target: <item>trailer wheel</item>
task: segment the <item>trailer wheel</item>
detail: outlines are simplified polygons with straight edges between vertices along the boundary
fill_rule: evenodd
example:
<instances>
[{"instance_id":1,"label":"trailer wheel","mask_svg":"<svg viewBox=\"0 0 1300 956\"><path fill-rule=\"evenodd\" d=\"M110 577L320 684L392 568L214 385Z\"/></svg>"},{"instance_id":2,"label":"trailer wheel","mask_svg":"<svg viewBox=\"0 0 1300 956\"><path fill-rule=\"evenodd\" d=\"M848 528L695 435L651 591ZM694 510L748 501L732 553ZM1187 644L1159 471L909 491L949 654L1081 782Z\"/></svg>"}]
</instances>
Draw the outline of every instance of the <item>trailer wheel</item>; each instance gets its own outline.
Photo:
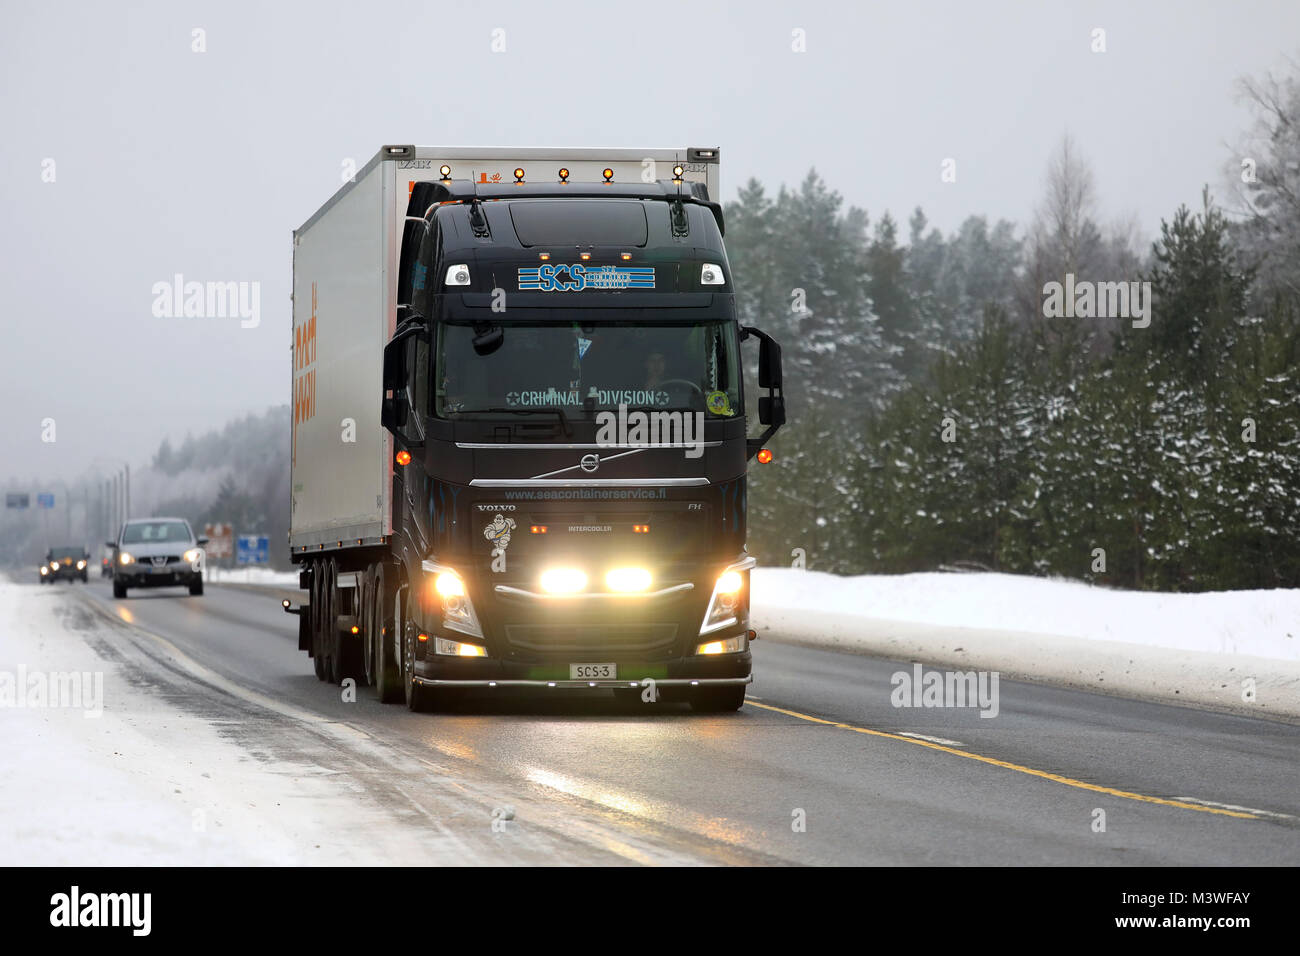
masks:
<instances>
[{"instance_id":1,"label":"trailer wheel","mask_svg":"<svg viewBox=\"0 0 1300 956\"><path fill-rule=\"evenodd\" d=\"M371 605L372 614L370 628L374 635L372 668L378 697L382 703L397 703L403 698L402 675L398 662L399 656L395 651L395 628L392 612L395 596L389 593L385 566L382 562L375 565L374 573L374 598Z\"/></svg>"},{"instance_id":2,"label":"trailer wheel","mask_svg":"<svg viewBox=\"0 0 1300 956\"><path fill-rule=\"evenodd\" d=\"M744 703L746 692L745 684L735 686L708 687L693 691L689 699L692 710L705 713L716 713L740 710Z\"/></svg>"}]
</instances>

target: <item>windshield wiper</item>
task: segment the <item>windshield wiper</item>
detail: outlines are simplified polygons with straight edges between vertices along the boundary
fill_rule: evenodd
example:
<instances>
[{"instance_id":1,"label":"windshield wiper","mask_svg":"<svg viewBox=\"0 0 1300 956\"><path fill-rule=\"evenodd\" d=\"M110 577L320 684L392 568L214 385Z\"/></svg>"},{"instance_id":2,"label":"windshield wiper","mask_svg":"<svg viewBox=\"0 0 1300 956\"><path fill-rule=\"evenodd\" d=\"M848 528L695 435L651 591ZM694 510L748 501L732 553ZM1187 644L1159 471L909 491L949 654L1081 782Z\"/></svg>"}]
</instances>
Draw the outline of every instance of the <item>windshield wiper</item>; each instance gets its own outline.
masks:
<instances>
[{"instance_id":1,"label":"windshield wiper","mask_svg":"<svg viewBox=\"0 0 1300 956\"><path fill-rule=\"evenodd\" d=\"M569 438L571 434L567 418L562 408L521 408L499 407L490 407L480 411L494 413L529 414L544 414L553 413L557 415L564 435Z\"/></svg>"}]
</instances>

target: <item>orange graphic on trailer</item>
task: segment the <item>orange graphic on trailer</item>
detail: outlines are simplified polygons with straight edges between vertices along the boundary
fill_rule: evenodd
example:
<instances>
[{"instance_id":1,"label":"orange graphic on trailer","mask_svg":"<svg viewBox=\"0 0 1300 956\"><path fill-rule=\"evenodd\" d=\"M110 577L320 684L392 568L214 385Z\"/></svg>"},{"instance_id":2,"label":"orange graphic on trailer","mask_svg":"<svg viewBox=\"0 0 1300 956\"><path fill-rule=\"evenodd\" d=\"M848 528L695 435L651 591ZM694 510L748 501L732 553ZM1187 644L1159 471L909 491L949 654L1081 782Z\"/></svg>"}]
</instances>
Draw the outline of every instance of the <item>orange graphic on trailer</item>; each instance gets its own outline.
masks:
<instances>
[{"instance_id":1,"label":"orange graphic on trailer","mask_svg":"<svg viewBox=\"0 0 1300 956\"><path fill-rule=\"evenodd\" d=\"M316 412L316 344L317 322L317 282L312 282L310 319L294 326L294 349L293 414L293 431L291 457L296 464L296 444L298 425L313 418Z\"/></svg>"}]
</instances>

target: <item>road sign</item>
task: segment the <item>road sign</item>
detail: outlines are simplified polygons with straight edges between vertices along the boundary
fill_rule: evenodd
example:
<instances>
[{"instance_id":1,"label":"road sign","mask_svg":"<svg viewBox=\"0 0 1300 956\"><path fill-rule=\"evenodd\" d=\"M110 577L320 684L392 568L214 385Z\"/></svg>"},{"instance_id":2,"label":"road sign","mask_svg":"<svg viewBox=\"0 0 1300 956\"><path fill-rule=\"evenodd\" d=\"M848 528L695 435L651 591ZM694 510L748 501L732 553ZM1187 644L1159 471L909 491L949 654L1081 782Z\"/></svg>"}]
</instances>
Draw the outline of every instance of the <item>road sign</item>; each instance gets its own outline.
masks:
<instances>
[{"instance_id":1,"label":"road sign","mask_svg":"<svg viewBox=\"0 0 1300 956\"><path fill-rule=\"evenodd\" d=\"M6 508L27 509L30 505L30 496L25 493L6 493Z\"/></svg>"},{"instance_id":2,"label":"road sign","mask_svg":"<svg viewBox=\"0 0 1300 956\"><path fill-rule=\"evenodd\" d=\"M37 496L39 508L52 509L55 504L55 497L53 493L42 493Z\"/></svg>"},{"instance_id":3,"label":"road sign","mask_svg":"<svg viewBox=\"0 0 1300 956\"><path fill-rule=\"evenodd\" d=\"M267 564L269 560L269 537L264 535L240 535L237 539L236 560L237 564Z\"/></svg>"},{"instance_id":4,"label":"road sign","mask_svg":"<svg viewBox=\"0 0 1300 956\"><path fill-rule=\"evenodd\" d=\"M213 524L209 523L204 526L203 536L209 538L209 542L205 547L205 553L207 557L212 559L229 558L234 555L234 540L233 527L229 524L221 523Z\"/></svg>"}]
</instances>

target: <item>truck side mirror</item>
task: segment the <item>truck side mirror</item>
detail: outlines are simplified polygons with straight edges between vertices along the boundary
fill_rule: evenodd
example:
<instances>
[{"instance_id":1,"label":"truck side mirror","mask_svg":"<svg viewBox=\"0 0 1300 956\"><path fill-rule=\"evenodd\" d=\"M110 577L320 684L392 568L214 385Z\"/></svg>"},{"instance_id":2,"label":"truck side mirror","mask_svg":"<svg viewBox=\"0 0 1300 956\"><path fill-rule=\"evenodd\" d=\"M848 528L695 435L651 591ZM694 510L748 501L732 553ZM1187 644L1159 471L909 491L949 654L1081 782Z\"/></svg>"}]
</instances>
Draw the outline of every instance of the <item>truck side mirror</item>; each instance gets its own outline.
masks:
<instances>
[{"instance_id":1,"label":"truck side mirror","mask_svg":"<svg viewBox=\"0 0 1300 956\"><path fill-rule=\"evenodd\" d=\"M758 382L760 387L766 389L782 389L782 360L780 344L770 337L762 337L760 341L759 372Z\"/></svg>"},{"instance_id":2,"label":"truck side mirror","mask_svg":"<svg viewBox=\"0 0 1300 956\"><path fill-rule=\"evenodd\" d=\"M406 426L409 412L406 396L407 370L407 340L413 332L409 328L406 333L395 337L384 349L383 362L383 388L385 393L391 392L393 397L383 397L381 408L381 423L388 431L396 431Z\"/></svg>"},{"instance_id":3,"label":"truck side mirror","mask_svg":"<svg viewBox=\"0 0 1300 956\"><path fill-rule=\"evenodd\" d=\"M786 418L783 396L778 395L758 398L758 416L761 424L780 426L785 424Z\"/></svg>"}]
</instances>

